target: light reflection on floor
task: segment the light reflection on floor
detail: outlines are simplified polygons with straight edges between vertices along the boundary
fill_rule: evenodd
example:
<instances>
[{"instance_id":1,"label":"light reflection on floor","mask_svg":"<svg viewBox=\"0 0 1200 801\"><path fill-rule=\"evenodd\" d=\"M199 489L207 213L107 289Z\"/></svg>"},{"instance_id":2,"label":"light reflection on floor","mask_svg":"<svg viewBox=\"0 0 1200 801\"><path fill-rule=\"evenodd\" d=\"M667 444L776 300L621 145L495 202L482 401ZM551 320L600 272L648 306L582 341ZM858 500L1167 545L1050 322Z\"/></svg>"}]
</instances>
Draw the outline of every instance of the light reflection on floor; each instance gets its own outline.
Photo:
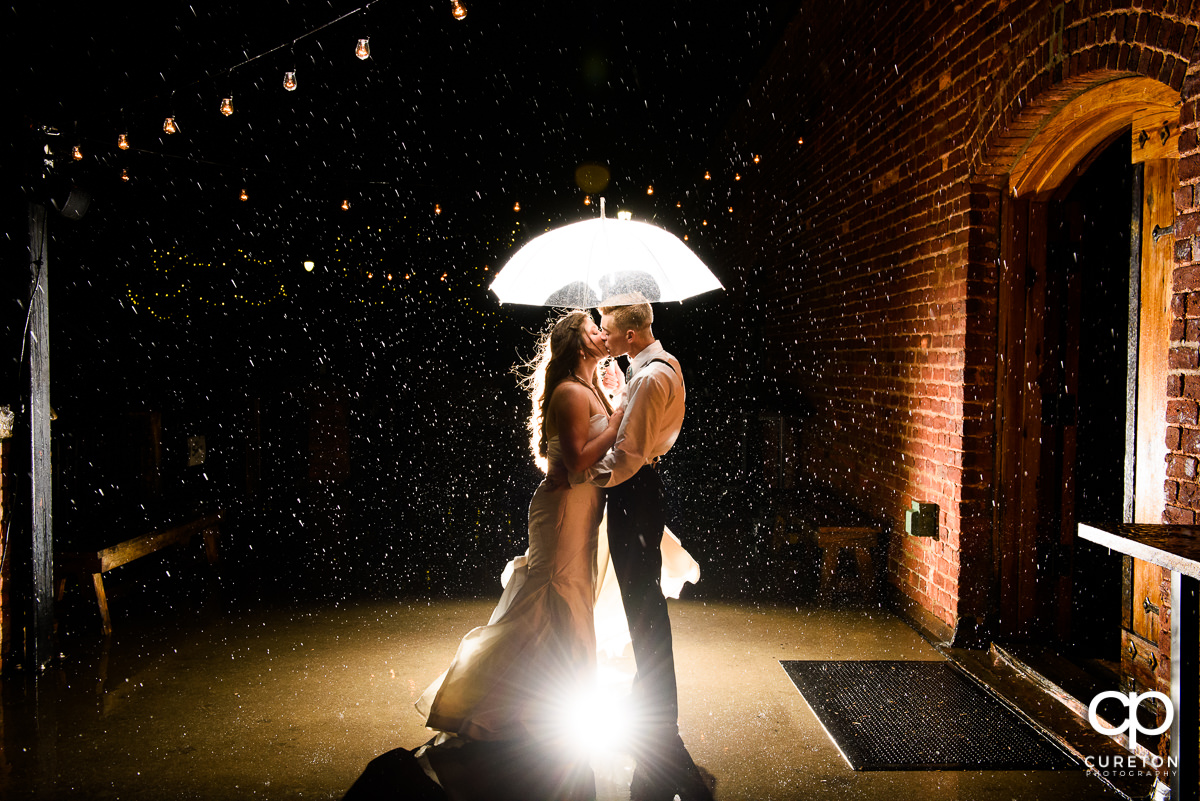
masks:
<instances>
[{"instance_id":1,"label":"light reflection on floor","mask_svg":"<svg viewBox=\"0 0 1200 801\"><path fill-rule=\"evenodd\" d=\"M341 798L372 759L393 749L415 749L430 738L411 702L446 667L462 634L489 618L494 599L474 601L373 601L233 607L215 603L157 611L138 620L127 610L116 609L116 632L107 645L85 613L68 619L63 642L68 659L33 685L18 678L5 678L0 759L0 798L183 798ZM1097 781L1077 772L852 772L778 665L779 659L936 659L934 649L894 615L877 609L831 609L685 600L671 603L681 701L680 732L695 762L715 779L717 799L878 798L905 801L1113 798ZM619 747L592 755L598 799L626 801L633 762ZM631 656L606 664L606 681L616 688L633 674Z\"/></svg>"}]
</instances>

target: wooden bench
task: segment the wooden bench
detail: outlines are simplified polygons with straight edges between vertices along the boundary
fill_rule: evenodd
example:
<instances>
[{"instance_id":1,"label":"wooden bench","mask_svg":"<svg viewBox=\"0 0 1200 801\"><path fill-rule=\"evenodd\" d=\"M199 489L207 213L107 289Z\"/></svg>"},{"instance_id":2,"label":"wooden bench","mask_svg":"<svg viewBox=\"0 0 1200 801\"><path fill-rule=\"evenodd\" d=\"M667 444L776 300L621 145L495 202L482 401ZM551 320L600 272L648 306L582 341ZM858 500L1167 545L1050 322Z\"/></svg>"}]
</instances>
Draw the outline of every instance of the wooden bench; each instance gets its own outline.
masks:
<instances>
[{"instance_id":1,"label":"wooden bench","mask_svg":"<svg viewBox=\"0 0 1200 801\"><path fill-rule=\"evenodd\" d=\"M819 593L823 599L831 596L839 557L843 549L852 549L858 570L858 588L865 598L874 598L876 574L872 550L878 546L882 528L871 526L814 526L808 533L808 538L822 553L822 568Z\"/></svg>"},{"instance_id":2,"label":"wooden bench","mask_svg":"<svg viewBox=\"0 0 1200 801\"><path fill-rule=\"evenodd\" d=\"M107 635L113 632L103 578L105 572L172 545L187 545L197 533L204 538L205 548L209 564L218 563L217 540L221 515L219 511L175 527L157 530L94 552L74 552L62 554L58 560L59 574L57 596L60 601L65 591L66 574L73 574L84 578L90 573L102 620L103 632Z\"/></svg>"},{"instance_id":3,"label":"wooden bench","mask_svg":"<svg viewBox=\"0 0 1200 801\"><path fill-rule=\"evenodd\" d=\"M876 568L872 551L879 546L885 526L870 519L859 510L823 487L812 485L800 485L786 502L777 505L773 527L773 547L777 550L804 542L820 551L821 567L818 595L823 599L831 598L835 589L834 582L841 553L847 549L852 551L857 566L858 576L854 587L866 598L874 598L876 589Z\"/></svg>"}]
</instances>

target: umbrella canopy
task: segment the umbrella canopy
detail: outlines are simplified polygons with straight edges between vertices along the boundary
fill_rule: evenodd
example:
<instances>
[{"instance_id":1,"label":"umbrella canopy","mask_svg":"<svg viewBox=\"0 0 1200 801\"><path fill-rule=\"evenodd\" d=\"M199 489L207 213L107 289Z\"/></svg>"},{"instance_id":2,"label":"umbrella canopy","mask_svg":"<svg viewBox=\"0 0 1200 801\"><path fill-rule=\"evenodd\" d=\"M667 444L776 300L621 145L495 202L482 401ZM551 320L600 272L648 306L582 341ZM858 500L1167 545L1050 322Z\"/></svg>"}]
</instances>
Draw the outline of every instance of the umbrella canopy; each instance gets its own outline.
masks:
<instances>
[{"instance_id":1,"label":"umbrella canopy","mask_svg":"<svg viewBox=\"0 0 1200 801\"><path fill-rule=\"evenodd\" d=\"M584 308L650 301L677 301L722 287L719 281L695 254L677 237L656 226L627 219L612 219L604 217L602 201L600 218L566 225L542 234L519 249L504 266L490 285L502 303Z\"/></svg>"}]
</instances>

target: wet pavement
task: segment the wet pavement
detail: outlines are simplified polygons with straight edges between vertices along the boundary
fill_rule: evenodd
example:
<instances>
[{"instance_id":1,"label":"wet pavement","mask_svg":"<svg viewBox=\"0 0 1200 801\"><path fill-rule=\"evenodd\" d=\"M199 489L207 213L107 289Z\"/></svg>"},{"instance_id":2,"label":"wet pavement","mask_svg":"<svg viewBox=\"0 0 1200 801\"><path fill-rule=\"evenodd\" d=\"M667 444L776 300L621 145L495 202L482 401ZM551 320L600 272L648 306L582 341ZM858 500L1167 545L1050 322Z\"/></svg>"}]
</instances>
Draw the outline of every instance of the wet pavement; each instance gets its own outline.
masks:
<instances>
[{"instance_id":1,"label":"wet pavement","mask_svg":"<svg viewBox=\"0 0 1200 801\"><path fill-rule=\"evenodd\" d=\"M224 600L219 593L198 593L194 601L149 609L157 595L143 590L115 602L114 635L105 639L85 595L61 609L63 659L34 683L19 673L3 680L0 797L7 799L341 799L354 784L360 798L431 798L424 774L413 773L408 754L430 739L411 703L447 665L462 634L488 618L495 599ZM1049 771L852 771L779 665L781 659L941 659L939 652L900 619L879 607L824 607L686 598L670 604L678 664L683 742L721 800L886 798L890 801L958 799L1095 799L1120 797L1081 770ZM633 762L619 746L591 756L589 777L599 799L628 799ZM496 778L494 786L512 788L514 760L504 756L492 777L486 760L465 771L472 780ZM618 684L632 674L632 659L605 660L605 674ZM551 764L535 757L529 765Z\"/></svg>"}]
</instances>

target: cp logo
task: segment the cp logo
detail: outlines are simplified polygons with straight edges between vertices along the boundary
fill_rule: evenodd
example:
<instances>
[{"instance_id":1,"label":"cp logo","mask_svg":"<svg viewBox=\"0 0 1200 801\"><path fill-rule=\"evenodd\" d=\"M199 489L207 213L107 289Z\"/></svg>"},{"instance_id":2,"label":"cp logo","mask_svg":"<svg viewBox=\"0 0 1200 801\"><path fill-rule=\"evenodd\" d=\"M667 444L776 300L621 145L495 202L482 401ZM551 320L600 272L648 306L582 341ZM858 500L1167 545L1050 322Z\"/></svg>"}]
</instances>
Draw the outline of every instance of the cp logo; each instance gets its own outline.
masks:
<instances>
[{"instance_id":1,"label":"cp logo","mask_svg":"<svg viewBox=\"0 0 1200 801\"><path fill-rule=\"evenodd\" d=\"M1150 735L1161 734L1169 728L1174 719L1174 710L1170 698L1161 692L1151 691L1139 694L1132 692L1125 694L1115 691L1105 691L1094 697L1088 708L1088 719L1094 730L1105 735L1113 735L1128 731L1129 751L1136 750L1136 740L1138 732ZM1101 701L1110 697L1118 700L1128 707L1129 713L1128 719L1115 728L1108 727L1097 715L1097 708ZM1150 698L1158 699L1163 703L1166 711L1164 723L1157 727L1148 729L1143 727L1137 719L1137 710L1143 700Z\"/></svg>"}]
</instances>

